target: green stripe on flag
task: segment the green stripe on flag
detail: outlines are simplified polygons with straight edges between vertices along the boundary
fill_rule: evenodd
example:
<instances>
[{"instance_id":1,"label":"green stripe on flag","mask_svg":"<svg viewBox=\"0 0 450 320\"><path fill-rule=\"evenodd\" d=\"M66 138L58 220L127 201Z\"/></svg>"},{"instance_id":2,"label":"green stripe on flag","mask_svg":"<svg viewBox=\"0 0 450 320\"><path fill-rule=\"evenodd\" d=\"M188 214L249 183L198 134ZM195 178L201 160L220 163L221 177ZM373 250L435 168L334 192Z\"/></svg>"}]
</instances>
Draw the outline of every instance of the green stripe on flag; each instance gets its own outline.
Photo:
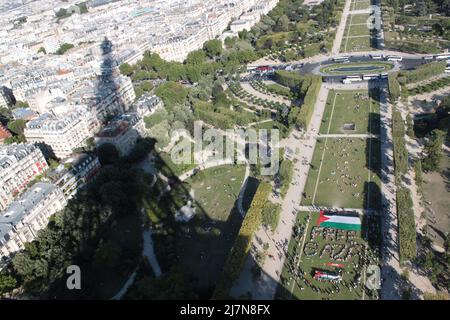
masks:
<instances>
[{"instance_id":1,"label":"green stripe on flag","mask_svg":"<svg viewBox=\"0 0 450 320\"><path fill-rule=\"evenodd\" d=\"M326 227L339 229L346 230L351 230L360 231L361 229L361 224L349 224L345 223L329 222L323 222L319 225L322 227Z\"/></svg>"}]
</instances>

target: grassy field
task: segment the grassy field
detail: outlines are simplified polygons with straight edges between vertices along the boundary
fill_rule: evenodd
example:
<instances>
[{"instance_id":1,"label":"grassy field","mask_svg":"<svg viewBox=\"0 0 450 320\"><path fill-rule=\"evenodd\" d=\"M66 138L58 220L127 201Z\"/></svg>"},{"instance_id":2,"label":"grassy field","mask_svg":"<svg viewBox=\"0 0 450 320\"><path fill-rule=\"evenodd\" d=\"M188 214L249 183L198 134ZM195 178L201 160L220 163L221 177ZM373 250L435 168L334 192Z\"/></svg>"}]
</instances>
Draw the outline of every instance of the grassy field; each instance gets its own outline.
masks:
<instances>
[{"instance_id":1,"label":"grassy field","mask_svg":"<svg viewBox=\"0 0 450 320\"><path fill-rule=\"evenodd\" d=\"M378 209L380 206L380 179L379 175L380 169L380 143L378 139L351 138L322 138L317 140L316 149L314 153L302 200L303 205L314 205L334 207L357 208L363 209L367 208Z\"/></svg>"},{"instance_id":2,"label":"grassy field","mask_svg":"<svg viewBox=\"0 0 450 320\"><path fill-rule=\"evenodd\" d=\"M349 231L324 228L319 228L315 225L319 215L319 212L300 212L297 216L296 226L288 247L288 255L282 273L282 279L277 292L277 299L284 299L316 300L321 299L344 300L370 299L369 295L363 294L365 275L365 269L368 263L378 265L378 253L377 246L370 246L371 240L364 236L371 232L376 233L379 225L373 218L369 221L363 219L362 231ZM335 271L335 267L327 266L327 263L338 263L343 264L342 271L342 281L336 284L316 280L312 277L316 269L322 270Z\"/></svg>"},{"instance_id":3,"label":"grassy field","mask_svg":"<svg viewBox=\"0 0 450 320\"><path fill-rule=\"evenodd\" d=\"M185 180L190 186L195 199L199 206L201 206L209 218L218 221L226 221L232 208L238 196L244 175L245 171L245 166L235 166L225 165L204 170Z\"/></svg>"},{"instance_id":4,"label":"grassy field","mask_svg":"<svg viewBox=\"0 0 450 320\"><path fill-rule=\"evenodd\" d=\"M347 27L351 25L357 25L367 22L370 16L369 14L353 14L349 16L347 22L348 22ZM367 27L366 30L368 30ZM351 24L350 23L351 21ZM352 27L353 29L353 26Z\"/></svg>"},{"instance_id":5,"label":"grassy field","mask_svg":"<svg viewBox=\"0 0 450 320\"><path fill-rule=\"evenodd\" d=\"M225 165L203 170L184 182L194 199L197 209L194 218L181 226L181 230L176 235L176 251L183 269L188 270L196 280L195 291L203 293L205 298L211 294L215 283L220 275L226 258L240 227L242 216L234 209L236 200L238 196L245 171L245 166L237 166Z\"/></svg>"},{"instance_id":6,"label":"grassy field","mask_svg":"<svg viewBox=\"0 0 450 320\"><path fill-rule=\"evenodd\" d=\"M353 24L351 26L347 26L345 33L346 35L351 37L364 36L368 36L369 34L369 30L366 23L364 21L363 23ZM350 30L347 29L350 28Z\"/></svg>"},{"instance_id":7,"label":"grassy field","mask_svg":"<svg viewBox=\"0 0 450 320\"><path fill-rule=\"evenodd\" d=\"M352 12L354 10L360 10L368 8L371 4L371 1L369 0L353 0L350 8L351 8Z\"/></svg>"},{"instance_id":8,"label":"grassy field","mask_svg":"<svg viewBox=\"0 0 450 320\"><path fill-rule=\"evenodd\" d=\"M361 37L348 37L350 38L345 37L343 38L341 47L341 51L346 52L354 52L367 50L371 48L371 42L372 42L371 38L368 34L367 36Z\"/></svg>"},{"instance_id":9,"label":"grassy field","mask_svg":"<svg viewBox=\"0 0 450 320\"><path fill-rule=\"evenodd\" d=\"M320 131L321 134L331 134L354 133L362 134L363 133L368 133L379 134L379 103L374 100L373 94L363 90L361 91L331 91L328 96L326 107L323 116ZM355 130L349 131L344 130L344 123L355 123Z\"/></svg>"},{"instance_id":10,"label":"grassy field","mask_svg":"<svg viewBox=\"0 0 450 320\"><path fill-rule=\"evenodd\" d=\"M344 32L344 36L342 40L341 51L346 52L362 51L363 50L370 49L372 44L371 38L370 31L367 25L368 20L370 20L370 14L351 14L347 19L347 24Z\"/></svg>"}]
</instances>

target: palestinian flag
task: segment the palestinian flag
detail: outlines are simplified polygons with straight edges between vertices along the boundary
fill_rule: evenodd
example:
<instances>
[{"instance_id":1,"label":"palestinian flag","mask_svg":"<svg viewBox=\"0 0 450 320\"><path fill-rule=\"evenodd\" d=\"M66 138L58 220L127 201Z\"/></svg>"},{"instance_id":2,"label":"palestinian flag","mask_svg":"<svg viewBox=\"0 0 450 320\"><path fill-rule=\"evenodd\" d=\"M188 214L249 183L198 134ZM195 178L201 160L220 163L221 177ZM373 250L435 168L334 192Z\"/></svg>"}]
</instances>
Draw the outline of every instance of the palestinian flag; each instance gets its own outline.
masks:
<instances>
[{"instance_id":1,"label":"palestinian flag","mask_svg":"<svg viewBox=\"0 0 450 320\"><path fill-rule=\"evenodd\" d=\"M320 215L317 221L317 226L324 227L339 229L361 231L361 220L359 216L342 215L336 214L330 214L323 212L325 211L320 211Z\"/></svg>"}]
</instances>

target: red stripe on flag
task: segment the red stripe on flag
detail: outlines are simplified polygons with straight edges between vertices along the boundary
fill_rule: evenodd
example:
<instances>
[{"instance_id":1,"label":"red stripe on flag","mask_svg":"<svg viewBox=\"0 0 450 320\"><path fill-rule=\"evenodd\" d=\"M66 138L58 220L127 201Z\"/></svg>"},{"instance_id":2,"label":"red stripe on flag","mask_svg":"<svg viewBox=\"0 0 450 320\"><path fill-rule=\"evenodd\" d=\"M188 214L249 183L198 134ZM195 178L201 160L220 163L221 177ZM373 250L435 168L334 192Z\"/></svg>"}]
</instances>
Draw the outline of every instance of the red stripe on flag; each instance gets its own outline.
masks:
<instances>
[{"instance_id":1,"label":"red stripe on flag","mask_svg":"<svg viewBox=\"0 0 450 320\"><path fill-rule=\"evenodd\" d=\"M331 218L329 218L324 215L324 211L322 209L320 212L320 215L317 221L317 226L320 226L321 223L326 221L330 219Z\"/></svg>"}]
</instances>

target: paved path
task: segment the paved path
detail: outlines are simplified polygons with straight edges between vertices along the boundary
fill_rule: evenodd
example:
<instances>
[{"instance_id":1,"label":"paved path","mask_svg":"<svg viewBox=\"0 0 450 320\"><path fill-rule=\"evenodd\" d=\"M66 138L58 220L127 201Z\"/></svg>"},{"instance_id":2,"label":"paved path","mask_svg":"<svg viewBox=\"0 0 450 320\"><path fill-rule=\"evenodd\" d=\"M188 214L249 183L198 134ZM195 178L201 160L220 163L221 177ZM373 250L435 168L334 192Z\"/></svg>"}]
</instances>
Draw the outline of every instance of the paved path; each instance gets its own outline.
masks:
<instances>
[{"instance_id":1,"label":"paved path","mask_svg":"<svg viewBox=\"0 0 450 320\"><path fill-rule=\"evenodd\" d=\"M350 7L352 0L346 0L339 25L336 31L336 35L334 40L333 45L331 52L332 55L337 55L340 51L342 40L344 36L345 29L348 17L350 11Z\"/></svg>"},{"instance_id":2,"label":"paved path","mask_svg":"<svg viewBox=\"0 0 450 320\"><path fill-rule=\"evenodd\" d=\"M353 134L349 133L347 134L318 134L318 137L321 138L366 138L364 139L373 138L377 138L380 136L376 134Z\"/></svg>"},{"instance_id":3,"label":"paved path","mask_svg":"<svg viewBox=\"0 0 450 320\"><path fill-rule=\"evenodd\" d=\"M401 294L399 286L401 282L400 278L401 270L399 263L398 246L398 236L397 232L398 228L396 206L396 190L393 163L393 154L392 131L391 127L392 119L392 106L387 102L388 91L386 85L382 89L380 100L381 146L381 151L382 183L381 187L382 195L382 208L383 216L381 229L382 235L382 248L381 252L382 264L381 268L382 276L381 298L385 300L397 300L401 298Z\"/></svg>"},{"instance_id":4,"label":"paved path","mask_svg":"<svg viewBox=\"0 0 450 320\"><path fill-rule=\"evenodd\" d=\"M146 257L152 269L155 276L156 277L160 277L162 274L160 266L154 251L154 245L152 237L152 231L150 230L145 230L143 233L143 240L144 244L143 249L143 256Z\"/></svg>"},{"instance_id":5,"label":"paved path","mask_svg":"<svg viewBox=\"0 0 450 320\"><path fill-rule=\"evenodd\" d=\"M315 206L313 205L309 206L301 205L302 206L298 206L298 210L301 211L316 212L321 210L330 211L336 211L334 212L341 211L351 211L356 212L362 215L378 215L380 214L377 210L369 209L352 208L332 207Z\"/></svg>"}]
</instances>

